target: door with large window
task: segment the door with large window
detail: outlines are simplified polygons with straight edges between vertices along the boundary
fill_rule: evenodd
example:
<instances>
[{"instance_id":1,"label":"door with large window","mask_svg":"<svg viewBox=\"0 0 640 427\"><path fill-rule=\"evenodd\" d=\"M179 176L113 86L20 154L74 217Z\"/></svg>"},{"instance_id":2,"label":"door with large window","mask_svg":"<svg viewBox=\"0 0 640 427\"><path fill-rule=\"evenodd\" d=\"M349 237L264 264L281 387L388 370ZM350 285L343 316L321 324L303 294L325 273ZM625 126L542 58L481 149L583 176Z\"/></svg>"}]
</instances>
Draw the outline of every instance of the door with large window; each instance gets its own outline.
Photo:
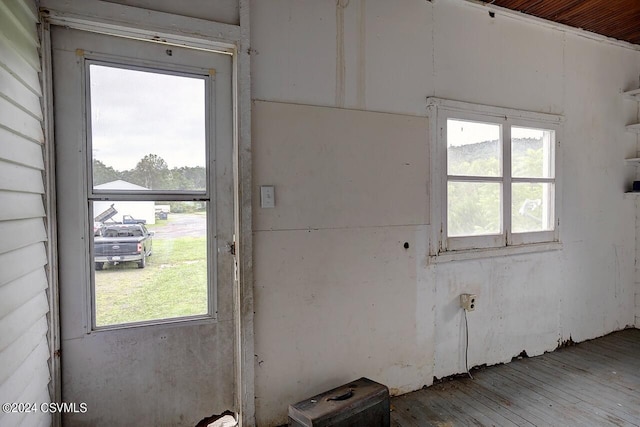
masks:
<instances>
[{"instance_id":1,"label":"door with large window","mask_svg":"<svg viewBox=\"0 0 640 427\"><path fill-rule=\"evenodd\" d=\"M229 54L173 46L55 27L52 31L60 290L62 394L64 402L85 403L86 410L64 415L65 425L144 425L191 426L204 417L234 407L233 234L233 177L232 58Z\"/></svg>"}]
</instances>

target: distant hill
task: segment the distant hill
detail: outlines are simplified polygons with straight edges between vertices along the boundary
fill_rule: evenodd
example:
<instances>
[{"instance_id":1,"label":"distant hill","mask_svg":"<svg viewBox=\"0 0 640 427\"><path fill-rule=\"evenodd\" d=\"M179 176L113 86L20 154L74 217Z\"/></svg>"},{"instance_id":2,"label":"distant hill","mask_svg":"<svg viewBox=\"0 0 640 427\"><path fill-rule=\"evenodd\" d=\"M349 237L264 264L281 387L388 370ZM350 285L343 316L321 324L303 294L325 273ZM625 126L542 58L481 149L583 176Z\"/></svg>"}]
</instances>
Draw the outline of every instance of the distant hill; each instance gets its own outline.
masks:
<instances>
[{"instance_id":1,"label":"distant hill","mask_svg":"<svg viewBox=\"0 0 640 427\"><path fill-rule=\"evenodd\" d=\"M492 158L495 154L498 141L494 140L492 141L485 141L473 144L450 147L448 150L449 161L454 163L463 162L471 162L475 160ZM542 148L543 143L541 139L525 138L520 139L515 139L512 150L512 156L525 155L528 150L537 150Z\"/></svg>"}]
</instances>

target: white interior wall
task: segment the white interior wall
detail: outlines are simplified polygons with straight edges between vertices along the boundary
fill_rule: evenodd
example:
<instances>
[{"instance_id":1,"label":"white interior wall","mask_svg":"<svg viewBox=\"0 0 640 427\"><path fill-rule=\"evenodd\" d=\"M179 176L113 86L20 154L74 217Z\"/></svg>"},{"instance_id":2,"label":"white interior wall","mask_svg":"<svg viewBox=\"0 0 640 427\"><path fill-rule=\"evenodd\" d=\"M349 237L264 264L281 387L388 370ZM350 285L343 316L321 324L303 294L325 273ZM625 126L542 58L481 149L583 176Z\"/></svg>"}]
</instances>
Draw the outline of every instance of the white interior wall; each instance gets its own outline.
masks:
<instances>
[{"instance_id":1,"label":"white interior wall","mask_svg":"<svg viewBox=\"0 0 640 427\"><path fill-rule=\"evenodd\" d=\"M497 13L492 19L485 9L456 0L391 2L368 0L335 1L258 0L252 2L252 94L254 102L253 137L254 186L276 185L276 208L262 210L254 199L256 378L256 412L260 427L285 423L288 404L363 375L387 384L394 394L415 390L437 378L463 371L463 323L457 299L460 292L475 292L479 295L478 309L469 315L470 341L469 364L506 362L524 350L531 356L553 349L566 340L582 341L634 324L635 270L635 203L622 197L635 174L622 160L635 155L637 138L623 128L637 116L637 107L621 98L621 92L638 86L640 52ZM383 136L387 126L374 111L392 113L426 126L425 98L430 96L565 115L562 155L561 251L431 265L427 265L428 203L426 179L429 170L405 177L394 147L423 165L420 156L428 146L427 132L397 132L398 139ZM381 138L371 139L359 128L378 125ZM395 190L412 203L395 203ZM335 106L368 111L355 113ZM406 240L411 249L400 248Z\"/></svg>"},{"instance_id":2,"label":"white interior wall","mask_svg":"<svg viewBox=\"0 0 640 427\"><path fill-rule=\"evenodd\" d=\"M424 281L423 254L427 244L427 146L412 143L427 134L427 120L420 117L268 102L254 102L253 154L261 160L253 164L255 182L268 182L276 187L276 208L264 210L254 221L255 269L255 299L260 307L273 307L273 316L259 316L255 326L256 346L265 350L275 344L266 353L258 352L257 377L263 387L268 377L280 384L277 388L262 388L257 394L256 403L260 406L276 393L284 403L298 396L296 389L318 391L366 372L384 383L413 387L416 371L425 375L431 372L431 339L433 319L416 306L416 284ZM410 368L404 360L423 361L423 366ZM257 194L253 205L260 206Z\"/></svg>"},{"instance_id":3,"label":"white interior wall","mask_svg":"<svg viewBox=\"0 0 640 427\"><path fill-rule=\"evenodd\" d=\"M637 261L640 257L640 211L640 205L638 199L636 199L636 231L635 235L636 239L636 264L635 277L636 281L635 300L635 327L640 329L640 266ZM635 118L631 113L627 122L628 124L640 122L640 103L629 99L626 104L631 106L631 112L635 106ZM639 157L640 153L640 134L636 138L636 146L635 155L629 157ZM640 180L640 170L629 165L629 169L635 169L634 180ZM638 78L638 87L640 87L640 75ZM637 86L633 86L628 89L634 89Z\"/></svg>"},{"instance_id":4,"label":"white interior wall","mask_svg":"<svg viewBox=\"0 0 640 427\"><path fill-rule=\"evenodd\" d=\"M215 2L208 0L189 0L185 1L165 0L101 0L111 3L115 3L142 8L150 10L212 21L234 25L240 25L239 10L239 5L238 0L215 0Z\"/></svg>"},{"instance_id":5,"label":"white interior wall","mask_svg":"<svg viewBox=\"0 0 640 427\"><path fill-rule=\"evenodd\" d=\"M0 402L37 402L36 411L30 412L0 413L0 425L46 426L51 424L51 416L39 408L50 401L49 389L50 375L48 363L50 352L47 339L49 304L47 300L46 245L47 236L43 219L45 215L43 200L44 187L43 178L44 163L42 145L44 140L42 127L43 115L40 103L42 92L39 76L40 66L36 25L38 18L35 1L22 1L0 0Z\"/></svg>"},{"instance_id":6,"label":"white interior wall","mask_svg":"<svg viewBox=\"0 0 640 427\"><path fill-rule=\"evenodd\" d=\"M614 48L567 34L565 53L565 113L567 120L565 124L564 173L563 195L565 247L563 254L564 280L562 288L561 330L564 340L570 335L578 342L635 323L625 315L633 310L634 288L630 284L634 281L635 247L634 236L629 231L635 209L634 200L621 199L621 193L629 190L634 176L634 168L625 166L618 160L635 156L637 136L624 131L624 126L633 121L638 107L624 100L620 101L619 92L637 87L640 70L637 52ZM587 291L577 299L575 295L583 290Z\"/></svg>"}]
</instances>

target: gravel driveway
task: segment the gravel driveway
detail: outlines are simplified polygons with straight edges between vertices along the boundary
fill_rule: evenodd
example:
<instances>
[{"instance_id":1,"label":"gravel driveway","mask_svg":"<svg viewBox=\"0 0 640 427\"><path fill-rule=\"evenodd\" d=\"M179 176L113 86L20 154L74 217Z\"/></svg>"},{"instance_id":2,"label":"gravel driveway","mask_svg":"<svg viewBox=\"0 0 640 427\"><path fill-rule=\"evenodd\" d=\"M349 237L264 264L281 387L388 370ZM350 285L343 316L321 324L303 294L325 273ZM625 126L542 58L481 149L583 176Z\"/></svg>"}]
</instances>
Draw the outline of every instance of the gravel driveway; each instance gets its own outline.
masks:
<instances>
[{"instance_id":1,"label":"gravel driveway","mask_svg":"<svg viewBox=\"0 0 640 427\"><path fill-rule=\"evenodd\" d=\"M164 238L195 237L201 237L206 235L206 216L203 214L185 214L169 213L169 219L165 224L161 224L165 221L159 221L153 229L155 233L155 238L163 239Z\"/></svg>"}]
</instances>

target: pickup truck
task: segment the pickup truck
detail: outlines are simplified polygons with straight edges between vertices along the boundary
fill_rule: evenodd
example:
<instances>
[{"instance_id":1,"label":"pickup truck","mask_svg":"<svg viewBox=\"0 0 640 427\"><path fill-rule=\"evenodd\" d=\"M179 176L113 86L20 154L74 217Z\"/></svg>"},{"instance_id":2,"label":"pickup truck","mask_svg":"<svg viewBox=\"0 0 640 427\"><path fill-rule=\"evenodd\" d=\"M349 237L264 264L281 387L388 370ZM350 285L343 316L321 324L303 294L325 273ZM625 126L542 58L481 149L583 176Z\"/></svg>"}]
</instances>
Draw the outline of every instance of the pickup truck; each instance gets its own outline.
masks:
<instances>
[{"instance_id":1,"label":"pickup truck","mask_svg":"<svg viewBox=\"0 0 640 427\"><path fill-rule=\"evenodd\" d=\"M132 215L123 215L122 219L122 223L125 224L146 224L146 220L144 219L136 219L131 216Z\"/></svg>"},{"instance_id":2,"label":"pickup truck","mask_svg":"<svg viewBox=\"0 0 640 427\"><path fill-rule=\"evenodd\" d=\"M138 268L145 268L146 264L146 258L152 254L152 239L153 233L148 231L144 225L140 224L111 224L103 226L95 232L94 241L94 254L95 270L102 270L105 264L110 264L115 265L125 262L133 262L137 263Z\"/></svg>"}]
</instances>

